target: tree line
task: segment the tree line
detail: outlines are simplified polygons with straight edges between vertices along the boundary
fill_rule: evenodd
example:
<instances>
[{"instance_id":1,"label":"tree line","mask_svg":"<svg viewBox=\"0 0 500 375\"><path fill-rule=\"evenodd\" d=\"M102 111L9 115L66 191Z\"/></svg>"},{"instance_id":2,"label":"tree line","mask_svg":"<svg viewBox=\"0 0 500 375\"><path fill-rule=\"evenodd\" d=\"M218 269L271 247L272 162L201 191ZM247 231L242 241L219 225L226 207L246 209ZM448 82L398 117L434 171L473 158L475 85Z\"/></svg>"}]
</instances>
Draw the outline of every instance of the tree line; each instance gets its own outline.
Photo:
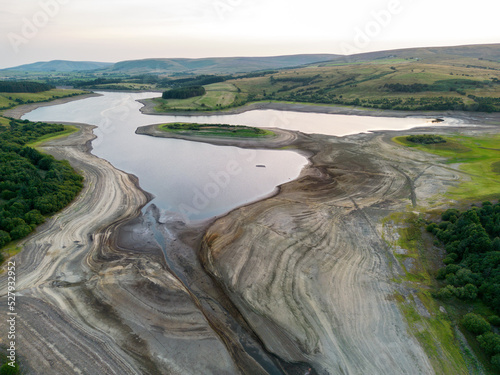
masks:
<instances>
[{"instance_id":1,"label":"tree line","mask_svg":"<svg viewBox=\"0 0 500 375\"><path fill-rule=\"evenodd\" d=\"M59 161L49 155L44 154L26 145L45 135L61 132L66 128L62 125L39 123L33 123L26 121L11 120L9 127L0 127L0 249L12 240L17 240L26 236L34 230L34 228L45 221L45 216L52 214L62 209L73 200L83 187L83 177L76 173L67 161Z\"/></svg>"},{"instance_id":2,"label":"tree line","mask_svg":"<svg viewBox=\"0 0 500 375\"><path fill-rule=\"evenodd\" d=\"M489 317L489 322L483 322L484 318L472 316L465 317L463 324L471 332L478 335L477 339L486 354L490 356L493 365L500 371L500 335L492 332L490 325L500 326L500 260L500 203L494 204L490 202L484 202L481 208L475 207L463 212L455 209L449 209L442 214L441 223L432 223L427 226L427 231L432 232L445 247L447 255L443 261L446 266L438 270L437 279L443 281L445 285L436 293L436 297L443 299L458 298L469 302L480 300L497 314Z\"/></svg>"},{"instance_id":3,"label":"tree line","mask_svg":"<svg viewBox=\"0 0 500 375\"><path fill-rule=\"evenodd\" d=\"M162 97L164 99L185 99L193 97L205 95L206 91L203 86L188 86L184 87L173 89L163 92Z\"/></svg>"},{"instance_id":4,"label":"tree line","mask_svg":"<svg viewBox=\"0 0 500 375\"><path fill-rule=\"evenodd\" d=\"M157 87L170 87L175 88L188 87L209 85L210 84L223 82L234 77L230 75L225 76L211 75L199 75L194 77L180 78L176 79L166 78L158 81Z\"/></svg>"},{"instance_id":5,"label":"tree line","mask_svg":"<svg viewBox=\"0 0 500 375\"><path fill-rule=\"evenodd\" d=\"M54 87L48 84L44 83L28 81L0 81L0 92L9 93L35 93L52 90Z\"/></svg>"},{"instance_id":6,"label":"tree line","mask_svg":"<svg viewBox=\"0 0 500 375\"><path fill-rule=\"evenodd\" d=\"M72 82L73 86L76 88L90 87L99 85L110 84L115 84L120 83L124 80L117 78L104 78L100 77L93 80L85 81L80 81Z\"/></svg>"}]
</instances>

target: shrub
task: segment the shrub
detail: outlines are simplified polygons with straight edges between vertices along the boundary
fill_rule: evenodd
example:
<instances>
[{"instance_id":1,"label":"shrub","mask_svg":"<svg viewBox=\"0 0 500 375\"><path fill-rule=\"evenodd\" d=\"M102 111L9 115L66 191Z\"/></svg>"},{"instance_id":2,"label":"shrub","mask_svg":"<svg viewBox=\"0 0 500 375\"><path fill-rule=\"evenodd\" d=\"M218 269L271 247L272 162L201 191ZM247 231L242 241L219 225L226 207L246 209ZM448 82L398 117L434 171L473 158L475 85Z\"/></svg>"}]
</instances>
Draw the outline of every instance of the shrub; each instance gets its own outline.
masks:
<instances>
[{"instance_id":1,"label":"shrub","mask_svg":"<svg viewBox=\"0 0 500 375\"><path fill-rule=\"evenodd\" d=\"M477 337L478 341L487 354L491 356L495 356L500 353L500 335L492 333L493 332L487 332Z\"/></svg>"},{"instance_id":2,"label":"shrub","mask_svg":"<svg viewBox=\"0 0 500 375\"><path fill-rule=\"evenodd\" d=\"M446 141L443 137L436 135L423 134L421 135L411 135L405 138L409 141L413 143L421 144L428 145L426 144L431 144L446 143Z\"/></svg>"},{"instance_id":3,"label":"shrub","mask_svg":"<svg viewBox=\"0 0 500 375\"><path fill-rule=\"evenodd\" d=\"M491 327L489 323L481 316L473 313L469 313L464 316L462 323L468 331L477 335L481 335L487 332L491 331Z\"/></svg>"},{"instance_id":4,"label":"shrub","mask_svg":"<svg viewBox=\"0 0 500 375\"><path fill-rule=\"evenodd\" d=\"M496 354L498 355L493 356L491 360L491 362L493 366L494 369L499 370L500 370L500 354Z\"/></svg>"},{"instance_id":5,"label":"shrub","mask_svg":"<svg viewBox=\"0 0 500 375\"><path fill-rule=\"evenodd\" d=\"M2 230L0 230L0 248L4 246L11 241L11 237L10 237L9 233L6 232Z\"/></svg>"},{"instance_id":6,"label":"shrub","mask_svg":"<svg viewBox=\"0 0 500 375\"><path fill-rule=\"evenodd\" d=\"M492 315L494 316L490 316L489 319L488 319L491 324L495 326L500 326L500 317L496 315Z\"/></svg>"},{"instance_id":7,"label":"shrub","mask_svg":"<svg viewBox=\"0 0 500 375\"><path fill-rule=\"evenodd\" d=\"M19 368L16 362L15 367L10 366L8 363L6 363L0 367L0 375L15 375L19 374Z\"/></svg>"}]
</instances>

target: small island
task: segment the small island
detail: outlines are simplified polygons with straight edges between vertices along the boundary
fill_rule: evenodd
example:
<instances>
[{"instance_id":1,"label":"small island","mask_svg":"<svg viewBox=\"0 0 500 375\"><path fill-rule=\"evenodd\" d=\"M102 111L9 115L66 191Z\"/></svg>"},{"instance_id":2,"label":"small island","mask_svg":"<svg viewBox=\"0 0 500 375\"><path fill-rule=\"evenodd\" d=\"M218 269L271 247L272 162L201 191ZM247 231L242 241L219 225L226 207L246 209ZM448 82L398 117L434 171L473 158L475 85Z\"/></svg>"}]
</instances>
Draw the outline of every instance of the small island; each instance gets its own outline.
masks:
<instances>
[{"instance_id":1,"label":"small island","mask_svg":"<svg viewBox=\"0 0 500 375\"><path fill-rule=\"evenodd\" d=\"M254 127L250 127L239 125L235 126L226 124L208 124L186 123L168 123L159 126L159 129L163 131L176 133L181 135L192 136L223 137L244 138L267 137L275 136L275 133L269 130Z\"/></svg>"},{"instance_id":2,"label":"small island","mask_svg":"<svg viewBox=\"0 0 500 375\"><path fill-rule=\"evenodd\" d=\"M178 123L168 123L143 126L136 129L136 134L148 135L156 137L177 139L208 143L215 145L243 147L246 148L263 148L279 149L283 147L288 147L296 141L298 136L297 132L276 128L263 129L259 128L240 125L216 124Z\"/></svg>"}]
</instances>

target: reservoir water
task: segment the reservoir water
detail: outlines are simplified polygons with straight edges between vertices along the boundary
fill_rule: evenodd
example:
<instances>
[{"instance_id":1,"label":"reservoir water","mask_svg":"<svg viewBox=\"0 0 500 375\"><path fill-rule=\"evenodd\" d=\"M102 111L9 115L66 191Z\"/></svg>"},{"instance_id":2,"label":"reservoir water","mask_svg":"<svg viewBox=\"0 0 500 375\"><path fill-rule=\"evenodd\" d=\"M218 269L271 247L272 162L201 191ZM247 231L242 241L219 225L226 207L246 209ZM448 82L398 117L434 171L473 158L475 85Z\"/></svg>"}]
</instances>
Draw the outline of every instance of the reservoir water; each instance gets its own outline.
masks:
<instances>
[{"instance_id":1,"label":"reservoir water","mask_svg":"<svg viewBox=\"0 0 500 375\"><path fill-rule=\"evenodd\" d=\"M86 123L98 126L95 132L97 139L93 141L93 154L111 162L115 167L138 176L141 187L156 196L152 202L168 215L180 216L183 220L198 220L222 214L238 206L255 201L273 192L277 186L296 178L307 163L306 158L293 151L247 150L234 147L218 146L197 142L159 138L134 134L138 126L169 122L222 123L226 124L284 128L309 133L317 133L341 136L374 130L400 130L426 125L427 120L416 118L383 118L306 113L269 110L255 110L236 115L208 116L180 116L144 115L139 110L143 105L135 100L158 96L158 93L141 93L103 92L102 96L89 98L55 106L40 107L22 117L32 121L58 121Z\"/></svg>"}]
</instances>

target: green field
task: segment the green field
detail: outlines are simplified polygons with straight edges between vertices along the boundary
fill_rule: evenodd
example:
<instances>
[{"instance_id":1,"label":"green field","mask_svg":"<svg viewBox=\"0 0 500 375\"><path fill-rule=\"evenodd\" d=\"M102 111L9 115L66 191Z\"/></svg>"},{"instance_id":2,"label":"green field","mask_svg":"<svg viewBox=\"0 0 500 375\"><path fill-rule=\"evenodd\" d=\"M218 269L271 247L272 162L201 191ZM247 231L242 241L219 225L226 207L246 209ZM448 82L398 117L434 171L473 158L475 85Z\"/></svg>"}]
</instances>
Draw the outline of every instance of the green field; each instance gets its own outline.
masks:
<instances>
[{"instance_id":1,"label":"green field","mask_svg":"<svg viewBox=\"0 0 500 375\"><path fill-rule=\"evenodd\" d=\"M0 109L6 109L11 108L17 105L40 102L48 101L60 98L69 97L88 93L87 91L77 90L53 89L53 90L36 93L0 93Z\"/></svg>"},{"instance_id":2,"label":"green field","mask_svg":"<svg viewBox=\"0 0 500 375\"><path fill-rule=\"evenodd\" d=\"M445 163L451 167L458 168L470 177L470 181L464 181L457 187L451 189L446 193L451 199L472 201L491 200L497 199L500 195L500 134L488 136L475 137L460 135L442 136L448 142L444 143L427 145L418 145L407 141L405 137L397 137L393 139L397 143L441 156L447 158Z\"/></svg>"},{"instance_id":3,"label":"green field","mask_svg":"<svg viewBox=\"0 0 500 375\"><path fill-rule=\"evenodd\" d=\"M183 123L170 123L159 126L159 129L167 132L190 136L221 137L248 138L270 137L276 135L271 131L254 127L240 126L235 126L223 124L205 124Z\"/></svg>"},{"instance_id":4,"label":"green field","mask_svg":"<svg viewBox=\"0 0 500 375\"><path fill-rule=\"evenodd\" d=\"M400 58L398 59L381 59L370 61L337 62L321 65L284 70L249 78L233 78L220 83L205 86L207 93L201 97L179 100L164 100L156 99L157 111L162 112L181 110L193 110L202 111L222 109L257 101L280 101L330 105L343 105L382 109L411 110L450 110L496 111L500 110L500 63L477 59L467 58L437 61L430 59ZM414 84L428 86L425 90L411 90ZM394 91L385 84L403 87L403 91ZM486 103L483 98L489 98Z\"/></svg>"},{"instance_id":5,"label":"green field","mask_svg":"<svg viewBox=\"0 0 500 375\"><path fill-rule=\"evenodd\" d=\"M238 88L230 83L217 83L204 86L206 90L206 95L185 99L169 99L167 100L160 98L153 99L157 105L155 109L160 112L179 111L207 111L227 108L239 103L243 104L241 95L238 94Z\"/></svg>"},{"instance_id":6,"label":"green field","mask_svg":"<svg viewBox=\"0 0 500 375\"><path fill-rule=\"evenodd\" d=\"M454 323L447 314L440 311L440 303L432 298L431 292L434 288L435 282L432 276L432 265L426 249L430 246L428 238L423 236L423 221L415 213L394 213L383 220L384 233L390 232L392 240L383 238L391 249L402 248L406 250L406 254L395 254L395 257L403 270L403 274L392 280L399 284L403 283L412 288L413 293L406 296L396 293L393 297L398 304L405 317L411 331L419 341L429 358L433 367L437 374L446 374L450 375L463 374L468 374L467 364L476 369L476 365L471 366L472 358L461 350L461 344L454 331ZM419 311L418 304L423 305L431 316L423 316ZM404 264L410 257L414 267L407 269Z\"/></svg>"}]
</instances>

